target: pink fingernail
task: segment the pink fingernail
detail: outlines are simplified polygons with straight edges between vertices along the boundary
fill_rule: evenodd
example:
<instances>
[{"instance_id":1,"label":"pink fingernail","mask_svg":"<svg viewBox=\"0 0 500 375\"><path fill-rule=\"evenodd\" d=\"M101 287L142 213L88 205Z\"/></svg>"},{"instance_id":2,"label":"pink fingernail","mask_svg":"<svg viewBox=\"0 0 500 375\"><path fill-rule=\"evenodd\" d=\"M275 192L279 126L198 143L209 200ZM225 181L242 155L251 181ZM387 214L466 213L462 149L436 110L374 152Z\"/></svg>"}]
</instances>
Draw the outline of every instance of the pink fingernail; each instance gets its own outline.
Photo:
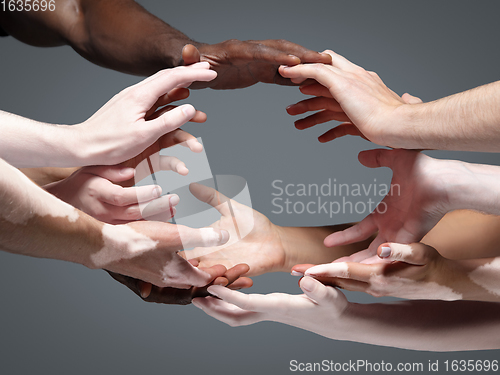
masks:
<instances>
[{"instance_id":1,"label":"pink fingernail","mask_svg":"<svg viewBox=\"0 0 500 375\"><path fill-rule=\"evenodd\" d=\"M291 272L292 277L293 276L304 276L304 274L300 272L293 270Z\"/></svg>"}]
</instances>

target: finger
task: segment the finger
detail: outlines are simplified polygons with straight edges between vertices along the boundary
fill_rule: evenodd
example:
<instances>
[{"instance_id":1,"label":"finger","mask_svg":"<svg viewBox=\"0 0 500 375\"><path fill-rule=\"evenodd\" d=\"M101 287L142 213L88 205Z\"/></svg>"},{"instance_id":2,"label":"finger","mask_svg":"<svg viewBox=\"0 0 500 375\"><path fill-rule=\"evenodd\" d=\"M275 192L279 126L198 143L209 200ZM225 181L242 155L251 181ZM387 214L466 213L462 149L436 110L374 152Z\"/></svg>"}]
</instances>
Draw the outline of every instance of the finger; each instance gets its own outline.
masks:
<instances>
[{"instance_id":1,"label":"finger","mask_svg":"<svg viewBox=\"0 0 500 375\"><path fill-rule=\"evenodd\" d=\"M329 98L333 98L331 93L328 88L314 81L313 80L314 83L300 85L299 89L303 94L308 95L320 96Z\"/></svg>"},{"instance_id":2,"label":"finger","mask_svg":"<svg viewBox=\"0 0 500 375\"><path fill-rule=\"evenodd\" d=\"M360 281L349 279L341 279L339 278L334 281L336 287L347 290L355 292L359 292L368 293L368 290L370 286L370 284Z\"/></svg>"},{"instance_id":3,"label":"finger","mask_svg":"<svg viewBox=\"0 0 500 375\"><path fill-rule=\"evenodd\" d=\"M294 265L291 270L291 275L294 276L300 276L300 277L304 276L304 272L308 269L315 266L315 264L296 264L298 265Z\"/></svg>"},{"instance_id":4,"label":"finger","mask_svg":"<svg viewBox=\"0 0 500 375\"><path fill-rule=\"evenodd\" d=\"M173 156L161 155L160 154L159 161L159 170L163 171L167 171L170 170L178 173L179 174L184 176L188 174L189 171L186 166L184 162Z\"/></svg>"},{"instance_id":5,"label":"finger","mask_svg":"<svg viewBox=\"0 0 500 375\"><path fill-rule=\"evenodd\" d=\"M320 64L301 64L296 66L287 66L289 67L281 66L279 69L280 74L286 78L310 78L327 87L335 98L336 90L342 90L346 81L342 74L343 73L333 66Z\"/></svg>"},{"instance_id":6,"label":"finger","mask_svg":"<svg viewBox=\"0 0 500 375\"><path fill-rule=\"evenodd\" d=\"M369 168L373 168L386 167L392 168L392 167L397 156L396 150L382 149L374 149L370 150L361 151L358 155L358 159L361 164Z\"/></svg>"},{"instance_id":7,"label":"finger","mask_svg":"<svg viewBox=\"0 0 500 375\"><path fill-rule=\"evenodd\" d=\"M140 290L140 294L141 298L145 299L149 297L151 293L153 285L151 283L145 282L141 280L138 280L138 285Z\"/></svg>"},{"instance_id":8,"label":"finger","mask_svg":"<svg viewBox=\"0 0 500 375\"><path fill-rule=\"evenodd\" d=\"M322 143L326 143L338 138L348 135L355 136L359 136L365 139L367 139L359 130L355 125L349 122L350 123L344 123L337 126L331 129L317 138Z\"/></svg>"},{"instance_id":9,"label":"finger","mask_svg":"<svg viewBox=\"0 0 500 375\"><path fill-rule=\"evenodd\" d=\"M155 119L177 107L172 105L167 105L148 116L147 120L151 120ZM204 112L197 110L196 110L195 114L189 121L189 122L202 123L206 121L207 117L207 116Z\"/></svg>"},{"instance_id":10,"label":"finger","mask_svg":"<svg viewBox=\"0 0 500 375\"><path fill-rule=\"evenodd\" d=\"M365 70L364 69L348 60L344 57L338 54L331 50L326 50L322 52L330 55L332 60L331 65L340 69L345 70L343 71L355 72L361 69Z\"/></svg>"},{"instance_id":11,"label":"finger","mask_svg":"<svg viewBox=\"0 0 500 375\"><path fill-rule=\"evenodd\" d=\"M424 102L419 98L414 96L413 96L408 93L406 93L402 95L402 99L408 104L420 104Z\"/></svg>"},{"instance_id":12,"label":"finger","mask_svg":"<svg viewBox=\"0 0 500 375\"><path fill-rule=\"evenodd\" d=\"M327 54L321 53L314 51L308 49L300 45L291 42L286 40L281 39L279 40L274 40L256 41L256 43L267 45L271 49L276 51L280 51L284 54L286 54L291 57L286 60L279 61L279 64L288 65L295 65L301 63L316 63L329 64L331 61L331 57Z\"/></svg>"},{"instance_id":13,"label":"finger","mask_svg":"<svg viewBox=\"0 0 500 375\"><path fill-rule=\"evenodd\" d=\"M185 131L180 129L175 130L161 137L158 141L161 149L168 148L179 144L183 146L188 147L192 151L198 153L203 150L203 145L199 142L197 138Z\"/></svg>"},{"instance_id":14,"label":"finger","mask_svg":"<svg viewBox=\"0 0 500 375\"><path fill-rule=\"evenodd\" d=\"M183 125L190 120L195 116L196 112L195 108L191 104L186 104L175 108L163 114L157 118L146 122L146 124L154 131L151 135L156 137L156 140L160 136L176 129Z\"/></svg>"},{"instance_id":15,"label":"finger","mask_svg":"<svg viewBox=\"0 0 500 375\"><path fill-rule=\"evenodd\" d=\"M216 190L210 187L205 186L197 183L192 183L189 187L191 192L197 199L210 205L216 209L224 216L231 216L231 211L229 205L236 202L232 201L227 197Z\"/></svg>"},{"instance_id":16,"label":"finger","mask_svg":"<svg viewBox=\"0 0 500 375\"><path fill-rule=\"evenodd\" d=\"M126 181L134 177L135 173L134 168L120 166L119 164L115 166L93 166L85 167L81 168L82 173L87 173L102 177L107 180L114 182L121 182Z\"/></svg>"},{"instance_id":17,"label":"finger","mask_svg":"<svg viewBox=\"0 0 500 375\"><path fill-rule=\"evenodd\" d=\"M295 104L291 105L286 109L288 114L293 115L297 115L305 113L311 111L323 110L324 109L337 112L343 112L343 110L339 104L335 99L320 96L320 97L309 98L301 101Z\"/></svg>"},{"instance_id":18,"label":"finger","mask_svg":"<svg viewBox=\"0 0 500 375\"><path fill-rule=\"evenodd\" d=\"M224 301L210 297L204 298L196 298L192 300L193 305L203 310L207 314L222 322L234 327L237 326L253 324L262 320L262 315L258 313L243 310L238 307Z\"/></svg>"},{"instance_id":19,"label":"finger","mask_svg":"<svg viewBox=\"0 0 500 375\"><path fill-rule=\"evenodd\" d=\"M348 262L346 263L357 263L361 262L366 259L373 256L377 252L370 250L372 249L367 249L360 251L353 254L349 256L343 257L336 260L332 263Z\"/></svg>"},{"instance_id":20,"label":"finger","mask_svg":"<svg viewBox=\"0 0 500 375\"><path fill-rule=\"evenodd\" d=\"M360 222L351 227L344 230L333 233L326 237L324 241L325 246L329 247L338 246L349 244L367 239L374 233L376 232L377 228L376 224L373 218L374 215L369 215Z\"/></svg>"},{"instance_id":21,"label":"finger","mask_svg":"<svg viewBox=\"0 0 500 375\"><path fill-rule=\"evenodd\" d=\"M143 202L148 202L161 196L161 187L155 185L151 186L129 187L125 188L114 184L106 180L95 181L93 188L95 191L95 197L100 201L113 206L125 207Z\"/></svg>"},{"instance_id":22,"label":"finger","mask_svg":"<svg viewBox=\"0 0 500 375\"><path fill-rule=\"evenodd\" d=\"M253 281L251 278L245 277L240 277L240 278L236 280L232 283L227 285L228 288L232 290L236 290L249 288L253 286Z\"/></svg>"},{"instance_id":23,"label":"finger","mask_svg":"<svg viewBox=\"0 0 500 375\"><path fill-rule=\"evenodd\" d=\"M372 275L382 274L385 264L376 264L346 263L331 263L315 266L305 271L305 276L318 277L324 277L350 279L365 282L369 282Z\"/></svg>"},{"instance_id":24,"label":"finger","mask_svg":"<svg viewBox=\"0 0 500 375\"><path fill-rule=\"evenodd\" d=\"M234 266L228 270L227 271L224 276L228 279L229 284L233 283L235 281L250 270L250 267L246 264L241 263L243 264L238 264Z\"/></svg>"},{"instance_id":25,"label":"finger","mask_svg":"<svg viewBox=\"0 0 500 375\"><path fill-rule=\"evenodd\" d=\"M307 276L300 280L300 286L301 288L307 296L317 303L321 305L326 304L332 304L336 302L339 296L339 292L335 288L328 286L323 285L322 283L315 279Z\"/></svg>"},{"instance_id":26,"label":"finger","mask_svg":"<svg viewBox=\"0 0 500 375\"><path fill-rule=\"evenodd\" d=\"M141 217L147 220L151 220L150 217L163 213L169 213L169 218L174 216L173 208L180 202L179 196L175 194L169 194L149 202L145 204L140 204L139 208L141 215Z\"/></svg>"},{"instance_id":27,"label":"finger","mask_svg":"<svg viewBox=\"0 0 500 375\"><path fill-rule=\"evenodd\" d=\"M270 304L270 300L267 295L251 294L246 294L239 292L231 290L229 288L218 286L211 286L207 289L209 293L223 300L228 303L232 304L244 310L258 312L262 311L271 306Z\"/></svg>"},{"instance_id":28,"label":"finger","mask_svg":"<svg viewBox=\"0 0 500 375\"><path fill-rule=\"evenodd\" d=\"M349 117L345 113L326 110L314 114L302 119L295 121L295 127L300 130L303 130L314 126L320 124L335 120L335 121L350 122Z\"/></svg>"},{"instance_id":29,"label":"finger","mask_svg":"<svg viewBox=\"0 0 500 375\"><path fill-rule=\"evenodd\" d=\"M136 166L135 179L136 184L154 173L161 171L169 171L171 170L183 176L187 175L189 171L183 162L177 158L173 156L161 155L157 152L148 156L147 156Z\"/></svg>"},{"instance_id":30,"label":"finger","mask_svg":"<svg viewBox=\"0 0 500 375\"><path fill-rule=\"evenodd\" d=\"M387 260L404 262L415 265L424 265L428 263L436 256L437 250L430 246L420 243L415 243L407 245L406 244L390 243L384 243L378 247L377 255L381 258Z\"/></svg>"},{"instance_id":31,"label":"finger","mask_svg":"<svg viewBox=\"0 0 500 375\"><path fill-rule=\"evenodd\" d=\"M199 63L186 67L179 67L172 69L165 69L146 79L132 87L129 92L141 99L142 102L147 109L152 107L160 97L177 87L188 85L195 81L201 81L205 82L213 80L217 75L216 71L210 70L209 63Z\"/></svg>"},{"instance_id":32,"label":"finger","mask_svg":"<svg viewBox=\"0 0 500 375\"><path fill-rule=\"evenodd\" d=\"M189 65L200 62L200 53L196 47L191 44L187 44L183 47L182 52L182 56L183 64L185 65Z\"/></svg>"},{"instance_id":33,"label":"finger","mask_svg":"<svg viewBox=\"0 0 500 375\"><path fill-rule=\"evenodd\" d=\"M146 112L145 119L150 121L151 117L155 112L157 108L161 107L176 101L185 99L189 97L189 90L186 88L175 88L170 91L164 95L160 96L153 106Z\"/></svg>"},{"instance_id":34,"label":"finger","mask_svg":"<svg viewBox=\"0 0 500 375\"><path fill-rule=\"evenodd\" d=\"M210 247L224 245L229 239L229 231L212 228L201 228L197 229L179 225L176 225L179 234L177 239L174 244L179 250L184 249L198 247Z\"/></svg>"}]
</instances>

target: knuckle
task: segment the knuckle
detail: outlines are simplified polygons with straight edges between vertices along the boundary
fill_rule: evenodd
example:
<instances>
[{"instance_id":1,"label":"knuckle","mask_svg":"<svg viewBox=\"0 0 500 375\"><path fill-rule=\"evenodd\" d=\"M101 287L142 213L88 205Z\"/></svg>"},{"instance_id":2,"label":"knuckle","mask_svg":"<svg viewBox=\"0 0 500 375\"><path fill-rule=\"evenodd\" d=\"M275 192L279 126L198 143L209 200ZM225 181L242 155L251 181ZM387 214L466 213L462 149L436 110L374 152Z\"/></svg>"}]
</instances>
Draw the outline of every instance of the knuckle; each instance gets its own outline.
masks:
<instances>
[{"instance_id":1,"label":"knuckle","mask_svg":"<svg viewBox=\"0 0 500 375\"><path fill-rule=\"evenodd\" d=\"M125 203L125 198L122 192L115 192L111 197L111 201L113 205L118 206L123 206Z\"/></svg>"}]
</instances>

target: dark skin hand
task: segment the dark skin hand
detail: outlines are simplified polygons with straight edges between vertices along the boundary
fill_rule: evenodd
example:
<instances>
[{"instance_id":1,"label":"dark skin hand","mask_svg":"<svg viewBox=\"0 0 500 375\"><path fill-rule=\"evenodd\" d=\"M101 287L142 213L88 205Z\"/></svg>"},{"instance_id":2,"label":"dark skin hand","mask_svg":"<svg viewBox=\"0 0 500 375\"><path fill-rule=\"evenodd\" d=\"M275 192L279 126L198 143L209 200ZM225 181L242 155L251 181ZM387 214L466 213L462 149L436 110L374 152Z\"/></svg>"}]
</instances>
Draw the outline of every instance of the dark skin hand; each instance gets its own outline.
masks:
<instances>
[{"instance_id":1,"label":"dark skin hand","mask_svg":"<svg viewBox=\"0 0 500 375\"><path fill-rule=\"evenodd\" d=\"M291 81L280 76L277 69L281 65L296 65L300 63L331 63L331 57L327 54L321 54L285 40L240 41L234 39L212 45L196 42L149 12L133 0L56 0L56 11L38 11L22 12L0 11L0 26L16 39L28 44L41 47L69 45L84 58L98 65L126 73L146 76L151 75L162 69L191 64L198 61L208 61L213 69L218 72L218 77L209 84L195 84L192 88L234 89L247 87L259 82L292 85ZM183 51L183 46L192 45Z\"/></svg>"},{"instance_id":2,"label":"dark skin hand","mask_svg":"<svg viewBox=\"0 0 500 375\"><path fill-rule=\"evenodd\" d=\"M167 287L161 288L134 278L107 271L115 280L126 286L146 302L152 302L164 304L171 304L186 305L190 304L193 298L200 297L205 297L209 295L207 291L208 286L213 285L219 285L226 286L234 290L252 287L253 281L246 277L240 277L249 271L249 266L245 264L239 264L227 270L223 265L217 265L207 268L200 268L211 275L213 279L212 283L202 288L194 287L187 289L180 289Z\"/></svg>"},{"instance_id":3,"label":"dark skin hand","mask_svg":"<svg viewBox=\"0 0 500 375\"><path fill-rule=\"evenodd\" d=\"M211 82L194 82L189 88L197 89L209 87L213 89L234 89L248 87L259 82L283 85L297 85L290 80L281 76L278 71L280 65L293 66L302 63L332 63L329 55L312 51L294 43L284 40L240 41L235 39L212 45L198 43L196 48L193 44L187 44L182 51L183 63L187 65L202 61L206 61L210 63L212 69L218 73L217 78Z\"/></svg>"}]
</instances>

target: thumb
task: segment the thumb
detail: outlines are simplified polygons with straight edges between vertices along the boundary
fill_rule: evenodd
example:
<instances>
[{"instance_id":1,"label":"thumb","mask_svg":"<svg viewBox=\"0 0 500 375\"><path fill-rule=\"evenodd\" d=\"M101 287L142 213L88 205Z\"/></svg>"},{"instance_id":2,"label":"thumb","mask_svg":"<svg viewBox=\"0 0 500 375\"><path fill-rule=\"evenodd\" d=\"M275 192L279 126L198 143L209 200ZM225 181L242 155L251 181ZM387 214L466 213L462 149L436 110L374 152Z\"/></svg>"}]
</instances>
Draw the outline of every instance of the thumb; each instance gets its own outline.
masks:
<instances>
[{"instance_id":1,"label":"thumb","mask_svg":"<svg viewBox=\"0 0 500 375\"><path fill-rule=\"evenodd\" d=\"M333 303L338 299L339 293L336 289L332 287L326 286L317 280L311 277L307 276L302 278L300 282L300 287L306 295L320 305Z\"/></svg>"},{"instance_id":2,"label":"thumb","mask_svg":"<svg viewBox=\"0 0 500 375\"><path fill-rule=\"evenodd\" d=\"M413 96L408 93L406 93L402 95L403 102L404 101L408 104L420 104L424 102L419 98L414 96Z\"/></svg>"},{"instance_id":3,"label":"thumb","mask_svg":"<svg viewBox=\"0 0 500 375\"><path fill-rule=\"evenodd\" d=\"M200 53L196 47L194 45L190 44L186 44L183 48L182 53L182 59L184 63L184 65L189 65L200 62Z\"/></svg>"},{"instance_id":4,"label":"thumb","mask_svg":"<svg viewBox=\"0 0 500 375\"><path fill-rule=\"evenodd\" d=\"M370 150L361 151L358 155L358 159L361 164L369 168L387 167L391 168L396 155L394 152L398 150L378 149L374 149Z\"/></svg>"},{"instance_id":5,"label":"thumb","mask_svg":"<svg viewBox=\"0 0 500 375\"><path fill-rule=\"evenodd\" d=\"M430 246L420 243L406 244L390 243L386 243L379 246L377 253L380 258L388 260L404 262L409 264L418 265L425 265L437 254L437 250Z\"/></svg>"},{"instance_id":6,"label":"thumb","mask_svg":"<svg viewBox=\"0 0 500 375\"><path fill-rule=\"evenodd\" d=\"M121 182L126 181L134 177L135 173L135 169L133 168L116 165L117 166L94 166L86 167L82 168L82 172L92 174L106 179L112 182Z\"/></svg>"}]
</instances>

